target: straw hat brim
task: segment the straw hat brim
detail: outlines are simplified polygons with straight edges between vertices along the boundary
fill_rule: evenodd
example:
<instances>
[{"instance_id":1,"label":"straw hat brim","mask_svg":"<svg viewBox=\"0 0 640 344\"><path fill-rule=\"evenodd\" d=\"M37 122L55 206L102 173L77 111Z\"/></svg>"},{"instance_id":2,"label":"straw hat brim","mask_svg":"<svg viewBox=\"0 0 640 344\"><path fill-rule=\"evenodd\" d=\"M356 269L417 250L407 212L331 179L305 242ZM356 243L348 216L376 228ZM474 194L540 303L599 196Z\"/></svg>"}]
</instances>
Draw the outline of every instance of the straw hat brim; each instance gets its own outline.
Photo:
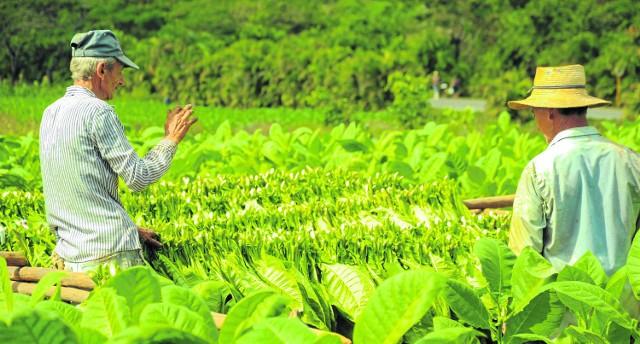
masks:
<instances>
[{"instance_id":1,"label":"straw hat brim","mask_svg":"<svg viewBox=\"0 0 640 344\"><path fill-rule=\"evenodd\" d=\"M610 105L611 102L595 97L589 96L584 89L555 89L551 90L543 89L534 89L530 96L526 99L508 102L509 108L516 110L522 110L534 107L541 108L556 108L597 107Z\"/></svg>"}]
</instances>

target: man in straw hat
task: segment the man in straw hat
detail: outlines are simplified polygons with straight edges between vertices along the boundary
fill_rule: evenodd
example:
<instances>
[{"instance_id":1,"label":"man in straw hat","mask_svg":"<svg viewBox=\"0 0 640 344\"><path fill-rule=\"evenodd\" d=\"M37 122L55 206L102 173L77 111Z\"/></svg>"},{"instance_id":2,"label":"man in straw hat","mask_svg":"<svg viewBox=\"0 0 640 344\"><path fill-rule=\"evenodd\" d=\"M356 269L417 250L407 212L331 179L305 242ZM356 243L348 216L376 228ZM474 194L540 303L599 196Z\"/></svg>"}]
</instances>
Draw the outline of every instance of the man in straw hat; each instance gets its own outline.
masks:
<instances>
[{"instance_id":1,"label":"man in straw hat","mask_svg":"<svg viewBox=\"0 0 640 344\"><path fill-rule=\"evenodd\" d=\"M138 191L157 181L167 172L178 145L198 118L189 118L194 113L190 104L184 107L178 106L168 112L164 138L142 158L137 155L124 133L123 126L113 108L105 102L112 99L116 90L126 83L122 72L125 67L139 69L123 52L115 34L108 30L97 30L76 34L71 41L72 54L70 69L74 83L63 96L45 110L40 127L40 158L47 220L58 240L51 260L55 267L73 271L95 270L104 263L116 262L123 268L143 264L140 240L152 246L160 246L155 232L136 226L125 210L120 200L118 186L120 177L131 190Z\"/></svg>"},{"instance_id":2,"label":"man in straw hat","mask_svg":"<svg viewBox=\"0 0 640 344\"><path fill-rule=\"evenodd\" d=\"M507 102L509 107L516 110L529 109L533 111L539 129L549 144L548 148L528 163L521 176L514 203L509 245L518 255L526 245L541 253L558 270L574 263L588 251L598 257L608 277L626 264L627 256L638 225L640 210L640 155L636 152L613 142L601 136L596 128L589 126L586 116L587 108L607 105L611 102L587 95L584 69L580 64L556 67L538 67L529 97L523 100Z\"/></svg>"}]
</instances>

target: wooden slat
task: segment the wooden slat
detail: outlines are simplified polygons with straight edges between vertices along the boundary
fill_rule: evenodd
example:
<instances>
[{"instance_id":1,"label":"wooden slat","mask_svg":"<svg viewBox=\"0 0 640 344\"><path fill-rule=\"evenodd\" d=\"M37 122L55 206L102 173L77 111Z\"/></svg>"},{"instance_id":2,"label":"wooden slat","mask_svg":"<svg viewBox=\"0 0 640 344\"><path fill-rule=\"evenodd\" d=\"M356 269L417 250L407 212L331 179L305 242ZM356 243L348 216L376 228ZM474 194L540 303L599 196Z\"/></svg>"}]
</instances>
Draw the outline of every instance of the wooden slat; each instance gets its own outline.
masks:
<instances>
[{"instance_id":1,"label":"wooden slat","mask_svg":"<svg viewBox=\"0 0 640 344\"><path fill-rule=\"evenodd\" d=\"M462 202L470 209L478 209L497 208L512 207L515 199L515 195L507 195L505 196L497 196L480 198L465 200Z\"/></svg>"},{"instance_id":2,"label":"wooden slat","mask_svg":"<svg viewBox=\"0 0 640 344\"><path fill-rule=\"evenodd\" d=\"M9 276L12 281L25 282L38 282L47 274L54 271L62 271L57 269L37 267L26 267L8 266ZM62 287L71 287L90 291L95 288L95 283L90 279L86 273L63 271L70 276L61 280Z\"/></svg>"},{"instance_id":3,"label":"wooden slat","mask_svg":"<svg viewBox=\"0 0 640 344\"><path fill-rule=\"evenodd\" d=\"M28 266L30 265L22 252L4 251L0 251L0 256L4 257L7 261L7 265L14 266Z\"/></svg>"},{"instance_id":4,"label":"wooden slat","mask_svg":"<svg viewBox=\"0 0 640 344\"><path fill-rule=\"evenodd\" d=\"M66 287L61 287L61 296L62 300L76 303L80 303L86 300L89 295L89 291L74 288ZM28 295L32 295L36 287L36 283L22 282L12 281L11 283L13 291L19 293ZM50 297L54 292L56 287L52 287L46 292L45 296Z\"/></svg>"}]
</instances>

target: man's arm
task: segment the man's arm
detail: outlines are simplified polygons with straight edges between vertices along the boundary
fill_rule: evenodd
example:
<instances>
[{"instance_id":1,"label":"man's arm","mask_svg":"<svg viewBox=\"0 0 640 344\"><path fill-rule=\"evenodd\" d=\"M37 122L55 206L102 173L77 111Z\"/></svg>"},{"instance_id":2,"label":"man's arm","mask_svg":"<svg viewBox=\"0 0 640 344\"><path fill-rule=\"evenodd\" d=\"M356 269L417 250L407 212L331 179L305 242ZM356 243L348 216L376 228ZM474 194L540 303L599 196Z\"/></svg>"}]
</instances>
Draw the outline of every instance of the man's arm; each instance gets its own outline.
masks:
<instances>
[{"instance_id":1,"label":"man's arm","mask_svg":"<svg viewBox=\"0 0 640 344\"><path fill-rule=\"evenodd\" d=\"M509 246L518 256L525 247L530 246L536 251L541 253L543 249L543 232L547 225L547 221L544 209L544 202L540 194L539 187L536 182L535 170L533 165L530 161L523 172L519 182L514 203L509 240Z\"/></svg>"},{"instance_id":2,"label":"man's arm","mask_svg":"<svg viewBox=\"0 0 640 344\"><path fill-rule=\"evenodd\" d=\"M161 178L167 172L178 145L173 140L163 139L142 158L139 157L126 137L122 124L113 110L107 109L94 116L91 134L102 157L107 161L109 165L123 180L132 191L140 191Z\"/></svg>"}]
</instances>

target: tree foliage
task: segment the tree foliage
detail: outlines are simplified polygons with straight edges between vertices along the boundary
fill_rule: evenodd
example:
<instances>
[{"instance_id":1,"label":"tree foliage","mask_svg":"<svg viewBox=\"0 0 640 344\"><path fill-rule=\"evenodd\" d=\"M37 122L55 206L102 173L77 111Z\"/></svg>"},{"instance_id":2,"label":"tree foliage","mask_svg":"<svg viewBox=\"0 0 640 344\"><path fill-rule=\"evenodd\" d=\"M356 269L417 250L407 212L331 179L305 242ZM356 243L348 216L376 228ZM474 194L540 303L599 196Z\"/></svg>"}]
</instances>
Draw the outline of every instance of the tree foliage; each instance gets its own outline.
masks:
<instances>
[{"instance_id":1,"label":"tree foliage","mask_svg":"<svg viewBox=\"0 0 640 344\"><path fill-rule=\"evenodd\" d=\"M142 72L128 73L129 91L216 106L245 107L303 107L336 106L343 110L374 110L390 106L395 101L387 81L395 72L426 79L437 69L445 83L457 75L462 81L461 94L489 99L492 104L503 107L507 100L526 96L537 65L585 64L591 94L614 101L621 92L621 103L637 110L640 105L634 94L639 89L640 55L640 3L632 0L531 0L464 0L427 2L378 0L311 0L303 1L251 0L225 1L185 0L163 1L155 0L92 2L81 0L46 1L8 0L0 3L0 27L2 31L0 54L0 80L68 82L68 42L75 32L101 28L113 29L119 36L126 53L142 67Z\"/></svg>"}]
</instances>

